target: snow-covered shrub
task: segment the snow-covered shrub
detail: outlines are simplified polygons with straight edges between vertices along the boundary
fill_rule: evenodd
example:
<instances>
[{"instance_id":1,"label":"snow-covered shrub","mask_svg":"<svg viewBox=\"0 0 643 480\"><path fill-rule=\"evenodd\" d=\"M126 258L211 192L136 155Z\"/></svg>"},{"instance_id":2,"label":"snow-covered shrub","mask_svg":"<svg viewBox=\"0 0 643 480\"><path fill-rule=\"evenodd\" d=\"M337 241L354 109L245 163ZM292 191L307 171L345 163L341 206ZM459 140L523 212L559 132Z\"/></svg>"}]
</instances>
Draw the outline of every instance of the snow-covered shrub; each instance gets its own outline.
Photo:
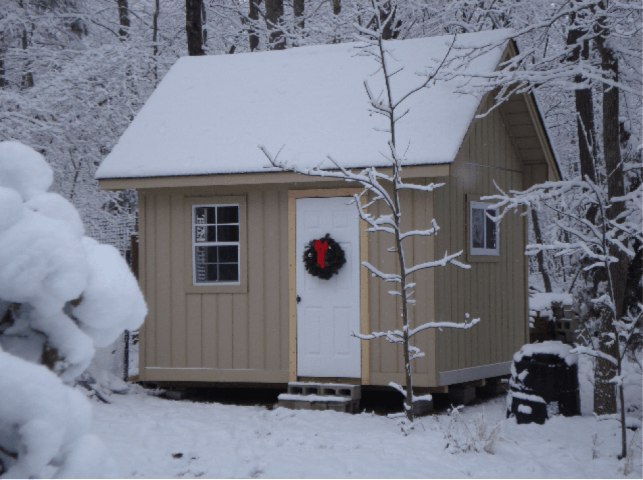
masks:
<instances>
[{"instance_id":1,"label":"snow-covered shrub","mask_svg":"<svg viewBox=\"0 0 643 480\"><path fill-rule=\"evenodd\" d=\"M490 454L494 454L495 441L498 440L501 424L499 423L493 426L487 424L483 414L474 418L472 424L468 424L459 412L460 407L454 407L448 410L448 416L446 419L446 425L440 425L447 444L445 448L452 454L472 451L480 453L484 452ZM439 422L443 417L437 417Z\"/></svg>"},{"instance_id":2,"label":"snow-covered shrub","mask_svg":"<svg viewBox=\"0 0 643 480\"><path fill-rule=\"evenodd\" d=\"M91 478L97 476L112 476L114 467L99 439L90 434L91 406L87 399L78 391L63 384L56 375L43 366L30 363L0 350L0 475L7 468L3 478L39 478L53 476L61 478Z\"/></svg>"},{"instance_id":3,"label":"snow-covered shrub","mask_svg":"<svg viewBox=\"0 0 643 480\"><path fill-rule=\"evenodd\" d=\"M125 329L136 330L142 323L147 310L136 280L116 249L85 237L83 224L75 208L59 194L46 192L53 180L52 170L39 153L17 142L0 142L0 472L10 477L51 476L95 476L102 470L92 471L104 456L99 439L86 437L90 424L91 408L86 398L63 383L72 381L88 367L94 354L94 347L109 345Z\"/></svg>"}]
</instances>

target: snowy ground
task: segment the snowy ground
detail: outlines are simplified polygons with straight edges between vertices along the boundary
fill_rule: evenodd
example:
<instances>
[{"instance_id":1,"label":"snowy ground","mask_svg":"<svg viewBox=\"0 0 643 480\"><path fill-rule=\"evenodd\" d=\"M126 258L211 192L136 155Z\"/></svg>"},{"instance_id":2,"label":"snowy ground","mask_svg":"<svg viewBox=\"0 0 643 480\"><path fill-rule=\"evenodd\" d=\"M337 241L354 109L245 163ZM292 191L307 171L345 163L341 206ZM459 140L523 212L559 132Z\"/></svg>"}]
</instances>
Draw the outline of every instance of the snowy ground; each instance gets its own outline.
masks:
<instances>
[{"instance_id":1,"label":"snowy ground","mask_svg":"<svg viewBox=\"0 0 643 480\"><path fill-rule=\"evenodd\" d=\"M257 406L240 406L168 400L139 392L135 394L111 396L112 405L94 404L94 431L102 439L119 465L122 477L195 478L231 477L276 478L421 477L428 478L478 477L487 478L605 478L622 477L625 462L615 459L620 450L620 430L617 421L597 421L588 413L592 406L583 405L584 416L571 418L555 417L543 425L517 425L514 419L505 419L505 400L501 397L462 410L462 418L471 432L476 432L475 422L483 418L488 432L500 424L492 454L472 451L461 452L445 437L451 432L465 445L471 445L464 429L446 414L421 418L422 426L404 437L395 420L367 413L352 415L333 412L292 411L280 408L272 410ZM627 432L630 439L637 435L630 477L641 478L641 430ZM588 391L584 391L581 397L586 404Z\"/></svg>"}]
</instances>

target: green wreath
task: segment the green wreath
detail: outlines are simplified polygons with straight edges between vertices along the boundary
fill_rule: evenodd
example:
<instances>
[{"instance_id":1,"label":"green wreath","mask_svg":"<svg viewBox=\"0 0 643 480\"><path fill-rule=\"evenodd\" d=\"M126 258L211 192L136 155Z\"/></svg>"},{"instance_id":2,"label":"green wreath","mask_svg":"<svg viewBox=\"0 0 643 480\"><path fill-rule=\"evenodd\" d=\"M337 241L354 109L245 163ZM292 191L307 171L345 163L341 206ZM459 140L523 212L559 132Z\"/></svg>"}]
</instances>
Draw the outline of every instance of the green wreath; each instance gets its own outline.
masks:
<instances>
[{"instance_id":1,"label":"green wreath","mask_svg":"<svg viewBox=\"0 0 643 480\"><path fill-rule=\"evenodd\" d=\"M307 244L303 254L303 260L306 271L311 275L322 279L327 280L337 273L346 262L344 251L338 243L327 234L322 239L313 239Z\"/></svg>"}]
</instances>

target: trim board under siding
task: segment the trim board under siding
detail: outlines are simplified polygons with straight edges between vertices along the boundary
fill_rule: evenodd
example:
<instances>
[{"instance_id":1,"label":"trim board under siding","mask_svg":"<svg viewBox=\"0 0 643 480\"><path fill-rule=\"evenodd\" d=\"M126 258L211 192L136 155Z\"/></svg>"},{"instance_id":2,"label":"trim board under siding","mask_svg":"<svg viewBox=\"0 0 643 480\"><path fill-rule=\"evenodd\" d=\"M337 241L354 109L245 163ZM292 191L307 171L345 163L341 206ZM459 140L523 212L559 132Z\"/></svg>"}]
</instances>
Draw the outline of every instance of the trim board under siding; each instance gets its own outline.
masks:
<instances>
[{"instance_id":1,"label":"trim board under siding","mask_svg":"<svg viewBox=\"0 0 643 480\"><path fill-rule=\"evenodd\" d=\"M189 381L212 382L239 383L257 383L284 384L289 382L288 371L284 370L275 371L265 370L241 369L222 369L200 368L174 368L152 367L145 367L144 372L144 381Z\"/></svg>"},{"instance_id":2,"label":"trim board under siding","mask_svg":"<svg viewBox=\"0 0 643 480\"><path fill-rule=\"evenodd\" d=\"M457 384L477 380L505 375L509 374L512 362L511 361L505 362L468 368L449 371L439 373L439 384L440 386Z\"/></svg>"}]
</instances>

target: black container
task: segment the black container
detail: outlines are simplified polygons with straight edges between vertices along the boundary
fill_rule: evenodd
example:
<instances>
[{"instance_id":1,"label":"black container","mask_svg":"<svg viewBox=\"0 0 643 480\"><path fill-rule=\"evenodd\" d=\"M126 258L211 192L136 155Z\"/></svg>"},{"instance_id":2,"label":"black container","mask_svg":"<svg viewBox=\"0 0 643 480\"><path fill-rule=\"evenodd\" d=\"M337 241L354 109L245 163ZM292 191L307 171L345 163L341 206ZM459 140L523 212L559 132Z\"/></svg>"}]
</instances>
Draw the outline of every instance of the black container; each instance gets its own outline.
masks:
<instances>
[{"instance_id":1,"label":"black container","mask_svg":"<svg viewBox=\"0 0 643 480\"><path fill-rule=\"evenodd\" d=\"M545 342L541 344L531 344L525 353L525 347L514 358L510 388L511 403L507 405L507 417L515 414L518 424L533 423L544 424L546 419L555 414L561 414L565 416L580 415L580 402L578 376L578 367L576 363L568 364L563 356L552 353L552 350L569 351L572 347L564 345L560 342Z\"/></svg>"}]
</instances>

